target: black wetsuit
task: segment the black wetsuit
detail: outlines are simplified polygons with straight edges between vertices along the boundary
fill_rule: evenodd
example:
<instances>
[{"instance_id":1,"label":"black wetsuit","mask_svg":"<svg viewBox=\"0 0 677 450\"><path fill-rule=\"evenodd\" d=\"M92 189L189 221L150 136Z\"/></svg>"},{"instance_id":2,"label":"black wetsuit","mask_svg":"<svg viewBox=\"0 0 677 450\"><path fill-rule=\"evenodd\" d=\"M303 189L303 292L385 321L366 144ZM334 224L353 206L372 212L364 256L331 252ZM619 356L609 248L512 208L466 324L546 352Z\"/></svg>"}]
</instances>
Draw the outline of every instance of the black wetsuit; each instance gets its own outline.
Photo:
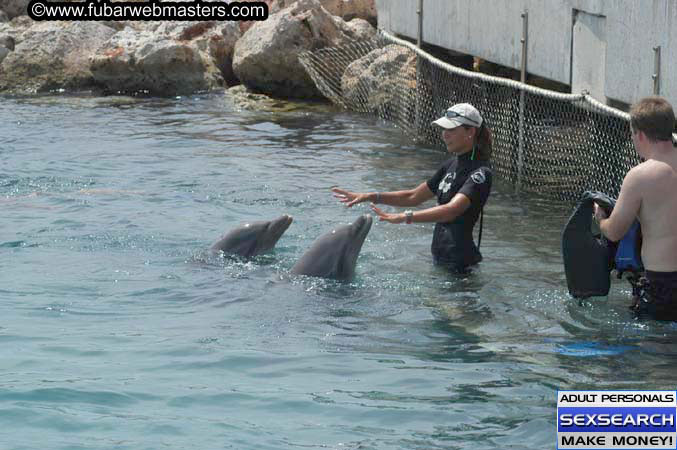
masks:
<instances>
[{"instance_id":1,"label":"black wetsuit","mask_svg":"<svg viewBox=\"0 0 677 450\"><path fill-rule=\"evenodd\" d=\"M469 266L481 261L482 257L474 242L472 233L481 211L489 196L492 183L492 174L488 160L471 160L469 152L458 157L454 157L445 162L431 179L427 181L428 188L435 194L440 205L448 203L458 193L465 194L471 201L470 207L461 215L451 222L442 223L436 222L431 249L435 264L445 265L453 270L463 271Z\"/></svg>"},{"instance_id":2,"label":"black wetsuit","mask_svg":"<svg viewBox=\"0 0 677 450\"><path fill-rule=\"evenodd\" d=\"M635 303L632 308L641 315L647 315L657 320L677 321L677 272L658 272L646 270L643 276L639 281L638 285L640 289L636 294Z\"/></svg>"}]
</instances>

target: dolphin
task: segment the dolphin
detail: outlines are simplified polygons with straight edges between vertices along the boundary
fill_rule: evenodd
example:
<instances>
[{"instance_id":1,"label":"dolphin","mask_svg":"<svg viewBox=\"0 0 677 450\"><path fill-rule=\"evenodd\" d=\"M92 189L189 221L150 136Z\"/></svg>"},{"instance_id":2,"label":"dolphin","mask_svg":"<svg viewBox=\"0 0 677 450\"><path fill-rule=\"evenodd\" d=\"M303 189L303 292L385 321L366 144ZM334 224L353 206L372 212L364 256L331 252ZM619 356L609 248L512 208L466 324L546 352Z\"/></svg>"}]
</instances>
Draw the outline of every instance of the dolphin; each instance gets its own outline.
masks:
<instances>
[{"instance_id":1,"label":"dolphin","mask_svg":"<svg viewBox=\"0 0 677 450\"><path fill-rule=\"evenodd\" d=\"M210 247L210 251L236 255L247 258L272 250L277 242L293 221L292 217L288 215L283 215L273 220L253 222L244 224L228 232L219 240Z\"/></svg>"},{"instance_id":2,"label":"dolphin","mask_svg":"<svg viewBox=\"0 0 677 450\"><path fill-rule=\"evenodd\" d=\"M362 215L349 225L342 225L320 236L291 269L292 274L321 277L347 281L353 279L357 259L365 239L370 230L373 218L369 215Z\"/></svg>"}]
</instances>

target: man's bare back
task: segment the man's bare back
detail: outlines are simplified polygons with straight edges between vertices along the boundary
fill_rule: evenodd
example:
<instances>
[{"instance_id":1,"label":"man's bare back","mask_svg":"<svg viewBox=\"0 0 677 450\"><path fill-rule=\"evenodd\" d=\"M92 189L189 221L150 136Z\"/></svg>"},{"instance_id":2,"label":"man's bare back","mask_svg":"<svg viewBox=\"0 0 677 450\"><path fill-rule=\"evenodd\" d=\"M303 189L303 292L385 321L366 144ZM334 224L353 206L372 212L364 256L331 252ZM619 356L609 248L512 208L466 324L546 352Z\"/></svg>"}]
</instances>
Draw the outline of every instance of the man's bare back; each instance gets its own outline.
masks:
<instances>
[{"instance_id":1,"label":"man's bare back","mask_svg":"<svg viewBox=\"0 0 677 450\"><path fill-rule=\"evenodd\" d=\"M652 158L634 168L629 175L636 177L641 199L641 206L639 212L639 220L641 224L643 238L642 249L642 258L644 266L648 270L666 272L677 271L677 147L666 151L653 153Z\"/></svg>"}]
</instances>

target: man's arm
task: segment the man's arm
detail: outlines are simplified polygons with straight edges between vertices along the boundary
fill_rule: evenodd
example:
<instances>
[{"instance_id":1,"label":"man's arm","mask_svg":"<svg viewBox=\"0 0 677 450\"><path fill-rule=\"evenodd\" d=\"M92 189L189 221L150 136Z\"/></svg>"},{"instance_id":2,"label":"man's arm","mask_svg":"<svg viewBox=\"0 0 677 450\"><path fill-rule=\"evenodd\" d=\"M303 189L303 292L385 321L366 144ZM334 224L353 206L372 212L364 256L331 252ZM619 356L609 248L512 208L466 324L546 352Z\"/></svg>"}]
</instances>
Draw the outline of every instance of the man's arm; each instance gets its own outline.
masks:
<instances>
[{"instance_id":1,"label":"man's arm","mask_svg":"<svg viewBox=\"0 0 677 450\"><path fill-rule=\"evenodd\" d=\"M636 167L628 172L623 182L618 199L610 217L606 219L606 216L601 208L596 208L595 215L599 222L601 232L610 240L615 242L622 239L639 215L641 205L640 174Z\"/></svg>"}]
</instances>

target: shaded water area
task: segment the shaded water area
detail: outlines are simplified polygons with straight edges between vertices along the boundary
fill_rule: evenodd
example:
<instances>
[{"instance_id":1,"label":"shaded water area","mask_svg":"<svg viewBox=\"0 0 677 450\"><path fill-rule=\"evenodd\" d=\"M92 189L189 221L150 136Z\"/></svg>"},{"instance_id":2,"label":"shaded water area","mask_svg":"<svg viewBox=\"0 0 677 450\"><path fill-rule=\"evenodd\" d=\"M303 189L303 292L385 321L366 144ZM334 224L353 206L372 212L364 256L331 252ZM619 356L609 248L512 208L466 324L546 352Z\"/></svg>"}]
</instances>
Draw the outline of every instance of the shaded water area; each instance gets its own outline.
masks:
<instances>
[{"instance_id":1,"label":"shaded water area","mask_svg":"<svg viewBox=\"0 0 677 450\"><path fill-rule=\"evenodd\" d=\"M240 111L222 94L175 99L49 97L0 101L0 448L23 449L293 448L430 449L554 448L557 389L674 389L677 349L672 343L677 331L671 324L634 320L627 309L629 290L626 282L615 282L609 297L580 302L568 297L560 253L560 234L571 207L518 196L498 183L486 208L482 250L486 260L469 276L454 276L432 266L429 249L433 225L392 225L375 221L358 261L356 279L351 284L289 275L289 269L319 234L369 211L365 204L347 210L331 197L330 186L382 191L413 187L433 174L445 154L412 144L392 125L369 117L318 107L277 112ZM227 230L245 221L270 219L287 212L295 218L273 253L246 261L206 257L205 250Z\"/></svg>"}]
</instances>

